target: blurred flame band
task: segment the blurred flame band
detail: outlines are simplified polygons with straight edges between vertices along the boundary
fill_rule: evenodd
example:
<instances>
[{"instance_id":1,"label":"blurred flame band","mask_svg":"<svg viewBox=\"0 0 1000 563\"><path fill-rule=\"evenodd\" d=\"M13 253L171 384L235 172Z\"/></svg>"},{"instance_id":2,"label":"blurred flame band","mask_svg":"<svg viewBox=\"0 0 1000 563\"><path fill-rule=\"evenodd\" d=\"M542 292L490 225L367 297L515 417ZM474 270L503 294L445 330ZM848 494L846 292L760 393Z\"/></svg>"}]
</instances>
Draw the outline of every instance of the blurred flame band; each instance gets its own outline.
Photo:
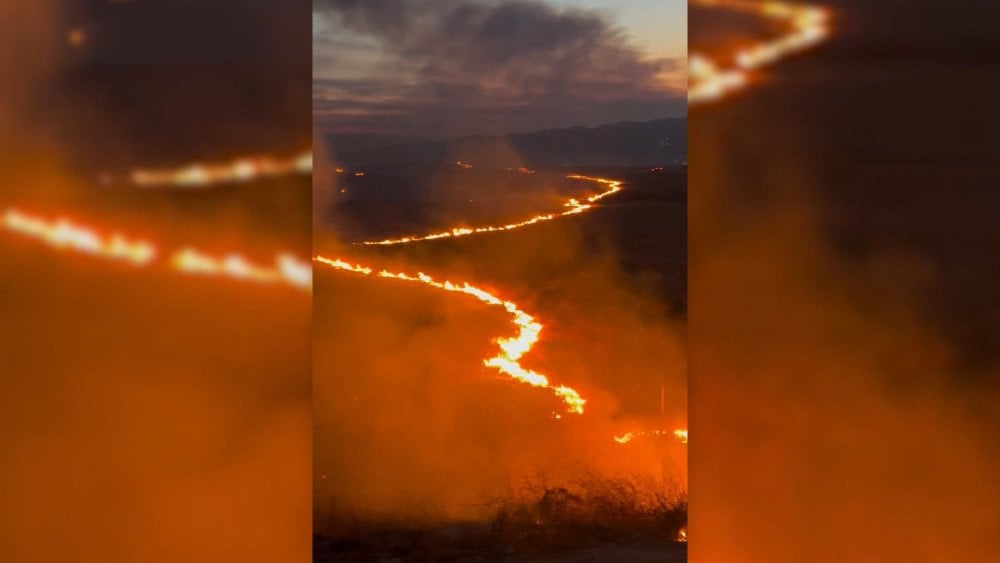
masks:
<instances>
[{"instance_id":1,"label":"blurred flame band","mask_svg":"<svg viewBox=\"0 0 1000 563\"><path fill-rule=\"evenodd\" d=\"M117 232L106 236L90 228L79 225L65 217L49 220L11 208L6 210L3 216L3 226L7 230L20 235L39 240L55 248L74 251L114 260L121 260L139 266L148 264L156 258L157 250L150 242L136 240L132 240Z\"/></svg>"},{"instance_id":2,"label":"blurred flame band","mask_svg":"<svg viewBox=\"0 0 1000 563\"><path fill-rule=\"evenodd\" d=\"M140 187L183 187L187 188L206 187L220 184L249 182L266 178L294 174L310 174L312 170L312 152L310 150L288 158L278 158L270 156L248 156L235 159L227 163L204 164L194 163L174 169L134 169L129 175L130 184Z\"/></svg>"},{"instance_id":3,"label":"blurred flame band","mask_svg":"<svg viewBox=\"0 0 1000 563\"><path fill-rule=\"evenodd\" d=\"M630 431L613 437L613 440L619 444L626 444L639 437L658 437L672 435L683 444L688 444L688 429L676 429L672 431L663 430L641 431Z\"/></svg>"},{"instance_id":4,"label":"blurred flame band","mask_svg":"<svg viewBox=\"0 0 1000 563\"><path fill-rule=\"evenodd\" d=\"M829 36L829 11L820 7L776 1L726 0L691 0L694 5L746 12L765 18L782 21L788 25L788 32L771 40L750 45L737 51L733 56L732 65L727 66L702 54L692 53L689 57L689 72L690 80L688 92L689 103L694 104L718 100L749 85L749 72L775 63L788 56L816 46Z\"/></svg>"},{"instance_id":5,"label":"blurred flame band","mask_svg":"<svg viewBox=\"0 0 1000 563\"><path fill-rule=\"evenodd\" d=\"M373 245L394 245L448 238L453 238L483 233L509 231L562 217L581 213L592 208L596 202L618 192L623 189L621 181L603 178L590 177L579 175L568 175L566 178L593 182L605 187L602 192L588 197L582 202L574 197L568 200L562 205L568 209L557 213L540 214L521 221L499 226L487 226L471 228L467 227L455 227L450 230L426 235L413 235L395 239L388 239L377 241L363 241L354 244Z\"/></svg>"},{"instance_id":6,"label":"blurred flame band","mask_svg":"<svg viewBox=\"0 0 1000 563\"><path fill-rule=\"evenodd\" d=\"M65 217L50 220L9 207L3 214L3 228L13 233L41 241L57 249L77 252L116 261L124 261L137 266L146 266L154 264L160 255L157 247L148 241L131 239L115 231L110 235L102 235L98 230L78 224ZM172 269L185 274L232 278L237 280L264 283L280 283L307 291L311 290L311 264L295 257L290 253L279 253L273 266L259 266L237 253L230 253L219 259L190 247L186 247L172 253L169 264Z\"/></svg>"},{"instance_id":7,"label":"blurred flame band","mask_svg":"<svg viewBox=\"0 0 1000 563\"><path fill-rule=\"evenodd\" d=\"M277 256L273 266L263 266L255 264L238 254L229 254L219 258L203 253L193 248L187 247L174 253L170 262L174 269L189 274L231 278L237 280L261 283L281 283L306 291L311 290L312 280L311 264L300 260L288 253L282 253Z\"/></svg>"},{"instance_id":8,"label":"blurred flame band","mask_svg":"<svg viewBox=\"0 0 1000 563\"><path fill-rule=\"evenodd\" d=\"M483 361L484 365L490 367L515 380L536 387L548 389L563 401L568 412L583 414L585 401L574 389L563 385L555 385L544 375L523 367L519 362L520 358L529 351L539 339L539 335L543 327L535 318L521 309L514 303L500 298L486 291L466 283L457 284L449 281L438 281L423 273L413 275L402 273L393 273L386 270L377 271L367 266L352 264L338 258L328 258L316 256L315 261L338 270L364 275L419 283L441 290L469 295L486 304L504 308L512 317L512 322L519 329L515 337L499 338L496 342L500 350L498 354Z\"/></svg>"}]
</instances>

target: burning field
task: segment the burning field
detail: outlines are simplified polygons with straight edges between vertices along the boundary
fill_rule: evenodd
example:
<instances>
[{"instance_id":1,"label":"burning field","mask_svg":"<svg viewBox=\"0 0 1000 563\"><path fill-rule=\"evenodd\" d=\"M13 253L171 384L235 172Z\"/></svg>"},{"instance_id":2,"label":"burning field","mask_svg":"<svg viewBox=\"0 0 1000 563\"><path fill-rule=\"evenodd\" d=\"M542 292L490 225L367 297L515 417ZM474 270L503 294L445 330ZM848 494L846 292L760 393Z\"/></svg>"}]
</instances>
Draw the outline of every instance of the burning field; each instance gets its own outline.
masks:
<instances>
[{"instance_id":1,"label":"burning field","mask_svg":"<svg viewBox=\"0 0 1000 563\"><path fill-rule=\"evenodd\" d=\"M292 104L308 108L309 65L286 65L280 77L253 55L219 57L217 39L238 50L267 39L266 29L279 23L268 10L253 6L234 18L214 2L197 2L201 32L174 11L182 4L13 2L0 6L0 174L4 180L0 203L0 289L4 308L0 320L0 446L5 452L0 467L0 560L12 562L117 561L300 561L308 558L310 428L310 185L304 161L293 171L281 155L298 153L309 146L309 112L287 112ZM223 95L211 85L223 75L242 84L241 94ZM253 108L267 105L272 115L259 120ZM272 95L261 97L256 85L269 82ZM231 163L235 178L213 163ZM301 9L301 32L308 28L307 10ZM282 127L264 127L270 117L285 123Z\"/></svg>"},{"instance_id":2,"label":"burning field","mask_svg":"<svg viewBox=\"0 0 1000 563\"><path fill-rule=\"evenodd\" d=\"M314 266L315 558L320 561L365 558L443 559L561 557L621 548L636 557L684 560L686 518L686 363L684 351L686 298L683 46L658 44L652 29L638 46L617 22L614 2L602 12L572 8L547 0L513 1L394 2L389 6L323 0L316 7L314 119L327 144L317 145L314 181ZM670 20L672 34L683 20Z\"/></svg>"},{"instance_id":3,"label":"burning field","mask_svg":"<svg viewBox=\"0 0 1000 563\"><path fill-rule=\"evenodd\" d=\"M684 170L654 173L647 169L590 170L583 175L544 169L531 176L505 169L434 175L453 180L453 187L428 195L353 201L342 196L331 212L353 227L325 233L317 238L314 402L316 413L315 523L324 543L319 553L335 557L356 551L407 550L470 554L507 549L521 553L563 551L593 543L636 539L674 543L685 524L686 447L673 431L685 428L686 385L683 346L683 308L674 306L683 295ZM409 236L367 238L370 232L388 226L363 214L380 206L410 209ZM362 177L333 171L330 190L378 198L376 180L387 172L370 170ZM514 198L500 175L528 185ZM480 210L466 205L471 195L494 203ZM439 228L458 210L462 227Z\"/></svg>"}]
</instances>

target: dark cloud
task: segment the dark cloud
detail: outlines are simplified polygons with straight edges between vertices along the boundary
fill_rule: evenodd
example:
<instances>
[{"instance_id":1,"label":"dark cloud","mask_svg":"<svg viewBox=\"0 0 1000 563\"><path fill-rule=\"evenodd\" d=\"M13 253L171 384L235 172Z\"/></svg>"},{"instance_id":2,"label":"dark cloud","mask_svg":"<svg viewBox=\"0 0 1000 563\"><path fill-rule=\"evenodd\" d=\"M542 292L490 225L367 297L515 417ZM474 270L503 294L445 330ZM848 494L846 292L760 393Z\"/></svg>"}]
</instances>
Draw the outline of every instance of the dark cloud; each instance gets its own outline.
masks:
<instances>
[{"instance_id":1,"label":"dark cloud","mask_svg":"<svg viewBox=\"0 0 1000 563\"><path fill-rule=\"evenodd\" d=\"M359 2L348 0L327 0L317 3L318 14L330 27L326 32L341 37L358 36L377 40L384 69L357 76L332 76L344 71L343 57L331 56L335 60L329 67L316 69L322 79L315 84L315 109L320 126L334 130L394 129L398 132L430 132L444 135L475 132L505 132L577 124L591 125L627 119L651 119L684 112L683 93L667 87L663 76L683 69L683 60L648 57L631 44L625 31L594 12L562 11L538 1L382 0ZM317 45L328 41L321 32Z\"/></svg>"}]
</instances>

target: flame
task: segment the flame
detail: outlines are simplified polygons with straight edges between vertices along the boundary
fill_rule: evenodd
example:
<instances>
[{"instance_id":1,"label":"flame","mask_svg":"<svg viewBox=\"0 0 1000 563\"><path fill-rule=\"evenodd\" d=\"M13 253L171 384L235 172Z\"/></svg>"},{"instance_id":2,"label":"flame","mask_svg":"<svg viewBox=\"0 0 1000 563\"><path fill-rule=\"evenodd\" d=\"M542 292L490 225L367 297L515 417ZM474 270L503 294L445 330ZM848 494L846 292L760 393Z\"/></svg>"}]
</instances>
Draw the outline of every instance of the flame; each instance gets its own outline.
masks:
<instances>
[{"instance_id":1,"label":"flame","mask_svg":"<svg viewBox=\"0 0 1000 563\"><path fill-rule=\"evenodd\" d=\"M226 163L205 164L194 163L174 169L137 169L132 171L128 177L133 185L141 187L205 187L218 184L231 183L245 183L265 178L291 174L309 174L312 170L312 154L310 150L288 158L277 158L270 156L245 156Z\"/></svg>"},{"instance_id":2,"label":"flame","mask_svg":"<svg viewBox=\"0 0 1000 563\"><path fill-rule=\"evenodd\" d=\"M460 161L456 161L456 168L461 169L469 169L473 168L473 165L471 164Z\"/></svg>"},{"instance_id":3,"label":"flame","mask_svg":"<svg viewBox=\"0 0 1000 563\"><path fill-rule=\"evenodd\" d=\"M3 226L9 231L32 238L38 239L55 248L62 250L70 250L114 260L124 261L140 266L150 263L157 256L157 249L150 242L139 240L131 240L121 233L115 232L108 236L101 235L96 230L79 225L64 216L54 220L47 220L41 217L25 213L17 209L11 208L6 210L3 217Z\"/></svg>"},{"instance_id":4,"label":"flame","mask_svg":"<svg viewBox=\"0 0 1000 563\"><path fill-rule=\"evenodd\" d=\"M221 258L217 258L191 247L186 247L172 254L171 264L174 269L188 274L226 277L244 281L250 281L260 283L284 283L300 289L309 290L311 286L311 268L309 263L301 261L290 254L284 253L277 255L274 266L262 266L255 264L237 253L230 253Z\"/></svg>"},{"instance_id":5,"label":"flame","mask_svg":"<svg viewBox=\"0 0 1000 563\"><path fill-rule=\"evenodd\" d=\"M78 224L64 217L51 220L10 208L3 213L3 227L10 232L41 241L59 250L67 250L115 261L124 261L137 266L152 266L159 256L158 248L148 241L131 239L116 231L107 236L101 234L95 229ZM277 255L273 266L258 266L235 252L220 258L216 258L190 247L186 247L172 253L169 265L173 270L187 274L216 276L263 283L283 283L308 292L311 288L312 271L310 262L301 260L290 253L284 252Z\"/></svg>"},{"instance_id":6,"label":"flame","mask_svg":"<svg viewBox=\"0 0 1000 563\"><path fill-rule=\"evenodd\" d=\"M681 529L678 533L676 540L677 541L682 543L686 543L688 541L687 538L687 532L686 527Z\"/></svg>"},{"instance_id":7,"label":"flame","mask_svg":"<svg viewBox=\"0 0 1000 563\"><path fill-rule=\"evenodd\" d=\"M569 199L563 204L567 209L558 213L539 214L527 219L517 222L499 226L467 227L457 227L450 230L426 235L411 235L396 239L387 239L379 241L364 241L356 244L371 245L393 245L447 238L451 238L482 233L508 231L570 215L581 213L592 208L597 201L623 190L622 181L578 175L567 175L567 178L594 182L605 187L604 191L588 197L582 202L574 198Z\"/></svg>"},{"instance_id":8,"label":"flame","mask_svg":"<svg viewBox=\"0 0 1000 563\"><path fill-rule=\"evenodd\" d=\"M613 440L620 444L626 444L639 437L659 437L672 435L676 438L683 444L688 444L688 433L687 429L676 429L671 432L666 430L637 431L629 431L622 434L613 436Z\"/></svg>"},{"instance_id":9,"label":"flame","mask_svg":"<svg viewBox=\"0 0 1000 563\"><path fill-rule=\"evenodd\" d=\"M521 309L514 302L505 300L466 282L459 284L448 281L438 281L423 273L412 275L404 273L395 273L384 270L376 271L370 267L349 263L341 259L316 256L315 261L339 270L365 275L374 275L378 277L420 283L441 290L469 295L486 304L504 308L512 317L513 324L517 326L518 331L515 336L507 338L498 338L496 342L500 350L498 354L483 361L484 365L496 369L501 373L518 381L533 386L550 390L566 404L567 411L579 414L583 414L585 401L576 390L564 385L553 385L545 375L523 367L519 361L538 341L542 326L535 318Z\"/></svg>"},{"instance_id":10,"label":"flame","mask_svg":"<svg viewBox=\"0 0 1000 563\"><path fill-rule=\"evenodd\" d=\"M738 50L733 57L733 67L723 67L702 54L692 53L689 58L689 69L690 83L688 93L689 103L694 104L717 100L749 85L749 72L775 63L788 56L816 46L829 36L829 11L823 8L778 1L724 0L693 0L693 4L753 13L761 17L783 21L790 27L786 33L772 40L751 45Z\"/></svg>"}]
</instances>

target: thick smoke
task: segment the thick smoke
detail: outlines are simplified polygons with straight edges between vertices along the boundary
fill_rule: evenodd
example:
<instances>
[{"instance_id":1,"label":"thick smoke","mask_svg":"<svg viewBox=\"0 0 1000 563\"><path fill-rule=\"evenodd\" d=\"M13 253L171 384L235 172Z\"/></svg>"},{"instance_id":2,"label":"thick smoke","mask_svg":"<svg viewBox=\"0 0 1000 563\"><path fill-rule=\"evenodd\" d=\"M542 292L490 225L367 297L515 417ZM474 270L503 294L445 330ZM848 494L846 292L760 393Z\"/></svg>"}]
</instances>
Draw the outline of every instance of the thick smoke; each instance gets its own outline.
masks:
<instances>
[{"instance_id":1,"label":"thick smoke","mask_svg":"<svg viewBox=\"0 0 1000 563\"><path fill-rule=\"evenodd\" d=\"M822 54L778 69L757 91L691 116L691 233L689 345L691 373L691 562L993 561L997 554L998 522L996 358L973 367L962 361L962 333L941 322L934 309L953 300L949 287L976 287L968 276L959 284L957 271L934 259L935 248L947 248L949 256L966 256L980 248L966 233L980 223L977 215L951 213L966 195L952 187L971 158L991 159L958 124L954 110L912 120L927 103L914 89L933 88L935 99L954 95L956 75L901 61L861 57L859 53L882 52L886 20L869 20L871 3L852 13L843 11L845 37ZM869 44L857 46L850 16L852 24L873 25ZM945 123L955 134L936 138L929 123ZM863 121L871 134L859 134L854 124ZM891 20L911 22L912 13L902 13ZM976 107L985 110L994 103L984 97ZM942 155L962 155L958 163Z\"/></svg>"},{"instance_id":2,"label":"thick smoke","mask_svg":"<svg viewBox=\"0 0 1000 563\"><path fill-rule=\"evenodd\" d=\"M349 62L339 57L327 62L333 74L317 81L315 110L324 128L343 131L358 130L418 133L430 127L441 135L477 132L506 132L568 125L593 125L630 119L650 119L683 112L682 93L667 85L664 76L684 68L681 61L646 57L632 45L626 33L595 12L561 11L539 1L479 2L464 0L440 0L425 2L400 0L371 2L323 1L315 8L324 30L316 39L322 63L317 73L324 74L322 52L343 48L344 39L324 50L328 36L347 35L361 44L373 38L383 56L370 64L383 70L364 77L342 78Z\"/></svg>"}]
</instances>

